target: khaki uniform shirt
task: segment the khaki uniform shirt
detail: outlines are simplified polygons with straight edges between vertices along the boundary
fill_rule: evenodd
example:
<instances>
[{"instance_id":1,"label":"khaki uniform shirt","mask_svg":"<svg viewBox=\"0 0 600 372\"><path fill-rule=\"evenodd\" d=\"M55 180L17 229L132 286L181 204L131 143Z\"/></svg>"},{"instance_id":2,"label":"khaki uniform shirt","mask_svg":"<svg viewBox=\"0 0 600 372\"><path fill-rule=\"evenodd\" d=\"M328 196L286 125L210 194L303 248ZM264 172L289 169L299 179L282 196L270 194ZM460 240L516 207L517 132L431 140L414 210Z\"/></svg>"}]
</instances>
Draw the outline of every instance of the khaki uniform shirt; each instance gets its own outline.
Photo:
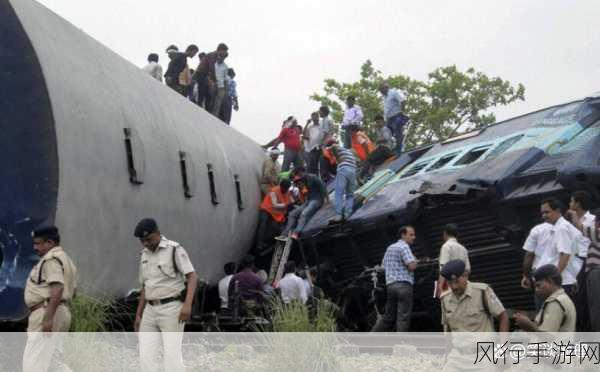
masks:
<instances>
[{"instance_id":1,"label":"khaki uniform shirt","mask_svg":"<svg viewBox=\"0 0 600 372\"><path fill-rule=\"evenodd\" d=\"M261 184L266 185L271 185L273 186L277 184L277 179L280 172L280 167L278 163L273 161L270 157L264 161L262 168L262 173Z\"/></svg>"},{"instance_id":2,"label":"khaki uniform shirt","mask_svg":"<svg viewBox=\"0 0 600 372\"><path fill-rule=\"evenodd\" d=\"M26 283L24 297L26 305L30 308L38 304L49 300L50 296L50 284L55 283L59 283L63 284L62 300L68 301L72 299L76 286L76 268L71 260L60 246L56 246L48 251L33 268Z\"/></svg>"},{"instance_id":3,"label":"khaki uniform shirt","mask_svg":"<svg viewBox=\"0 0 600 372\"><path fill-rule=\"evenodd\" d=\"M494 332L493 320L491 316L496 317L503 313L505 310L502 304L493 291L487 284L482 283L468 282L466 289L462 296L458 297L450 290L443 293L441 298L442 312L442 323L444 330L454 332ZM484 300L483 298L484 294L489 314L485 309Z\"/></svg>"},{"instance_id":4,"label":"khaki uniform shirt","mask_svg":"<svg viewBox=\"0 0 600 372\"><path fill-rule=\"evenodd\" d=\"M168 240L163 235L159 244L155 251L144 248L141 253L141 259L139 271L139 279L140 285L145 289L145 298L148 300L155 300L178 296L182 293L185 287L185 275L195 271L185 250L178 242ZM173 250L175 250L175 261L173 258ZM173 260L177 266L175 269Z\"/></svg>"},{"instance_id":5,"label":"khaki uniform shirt","mask_svg":"<svg viewBox=\"0 0 600 372\"><path fill-rule=\"evenodd\" d=\"M576 320L576 310L572 301L562 288L561 288L548 297L544 302L540 311L536 316L535 321L538 326L538 331L543 332L575 332Z\"/></svg>"},{"instance_id":6,"label":"khaki uniform shirt","mask_svg":"<svg viewBox=\"0 0 600 372\"><path fill-rule=\"evenodd\" d=\"M443 266L449 261L455 259L459 259L465 262L465 267L467 271L471 271L470 263L467 249L462 245L454 238L449 238L442 246L440 252L439 259L440 271Z\"/></svg>"}]
</instances>

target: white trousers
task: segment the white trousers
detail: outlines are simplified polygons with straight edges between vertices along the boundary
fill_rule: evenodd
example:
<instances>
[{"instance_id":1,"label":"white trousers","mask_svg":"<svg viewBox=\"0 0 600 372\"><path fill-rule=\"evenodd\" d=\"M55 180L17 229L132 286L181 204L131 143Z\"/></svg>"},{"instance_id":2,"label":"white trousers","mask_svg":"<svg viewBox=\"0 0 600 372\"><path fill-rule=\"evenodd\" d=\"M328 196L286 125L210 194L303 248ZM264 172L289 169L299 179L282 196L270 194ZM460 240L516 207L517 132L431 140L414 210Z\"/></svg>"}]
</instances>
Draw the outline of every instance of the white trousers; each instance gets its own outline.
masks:
<instances>
[{"instance_id":1,"label":"white trousers","mask_svg":"<svg viewBox=\"0 0 600 372\"><path fill-rule=\"evenodd\" d=\"M182 343L184 324L179 322L179 316L183 303L179 301L174 301L169 303L155 306L147 304L144 309L140 326L139 340L140 363L142 372L152 372L160 370L156 358L162 341L164 371L184 372L185 368L182 355Z\"/></svg>"},{"instance_id":2,"label":"white trousers","mask_svg":"<svg viewBox=\"0 0 600 372\"><path fill-rule=\"evenodd\" d=\"M69 309L65 306L61 304L57 309L53 321L53 332L49 333L41 333L46 307L41 307L30 314L28 327L27 340L23 356L23 365L22 367L24 372L45 372L50 370L55 371L71 371L68 367L62 363L63 341L64 334L61 332L68 332L71 321L71 315Z\"/></svg>"}]
</instances>

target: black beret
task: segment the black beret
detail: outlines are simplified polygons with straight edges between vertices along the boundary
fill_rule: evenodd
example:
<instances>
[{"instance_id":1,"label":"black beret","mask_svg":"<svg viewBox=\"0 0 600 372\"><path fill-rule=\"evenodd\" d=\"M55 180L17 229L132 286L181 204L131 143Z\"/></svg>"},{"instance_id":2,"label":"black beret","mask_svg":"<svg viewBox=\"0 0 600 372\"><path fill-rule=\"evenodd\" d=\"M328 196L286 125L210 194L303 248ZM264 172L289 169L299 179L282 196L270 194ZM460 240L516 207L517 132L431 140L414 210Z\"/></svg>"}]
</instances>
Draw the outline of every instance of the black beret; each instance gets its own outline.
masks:
<instances>
[{"instance_id":1,"label":"black beret","mask_svg":"<svg viewBox=\"0 0 600 372\"><path fill-rule=\"evenodd\" d=\"M56 239L59 235L58 227L54 226L45 226L36 229L32 231L32 238L33 238Z\"/></svg>"},{"instance_id":2,"label":"black beret","mask_svg":"<svg viewBox=\"0 0 600 372\"><path fill-rule=\"evenodd\" d=\"M138 238L145 238L149 235L159 230L156 222L154 219L150 218L143 218L137 225L134 232L134 236Z\"/></svg>"},{"instance_id":3,"label":"black beret","mask_svg":"<svg viewBox=\"0 0 600 372\"><path fill-rule=\"evenodd\" d=\"M536 281L540 281L544 279L549 278L556 279L561 277L561 275L556 266L551 264L547 264L540 267L533 273L533 276Z\"/></svg>"},{"instance_id":4,"label":"black beret","mask_svg":"<svg viewBox=\"0 0 600 372\"><path fill-rule=\"evenodd\" d=\"M454 280L464 274L466 266L465 267L465 262L459 259L455 259L447 262L443 267L440 274L447 280Z\"/></svg>"}]
</instances>

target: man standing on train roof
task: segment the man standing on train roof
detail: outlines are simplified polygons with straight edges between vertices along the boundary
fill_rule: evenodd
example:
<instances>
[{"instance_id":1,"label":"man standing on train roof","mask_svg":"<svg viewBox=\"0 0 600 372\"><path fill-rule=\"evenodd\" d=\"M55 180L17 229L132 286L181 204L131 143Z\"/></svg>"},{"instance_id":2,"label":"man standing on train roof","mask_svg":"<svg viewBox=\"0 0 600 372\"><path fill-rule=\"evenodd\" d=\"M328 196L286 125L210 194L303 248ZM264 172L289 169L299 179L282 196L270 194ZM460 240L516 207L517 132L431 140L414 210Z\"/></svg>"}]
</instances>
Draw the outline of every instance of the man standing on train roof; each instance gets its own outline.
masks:
<instances>
[{"instance_id":1,"label":"man standing on train roof","mask_svg":"<svg viewBox=\"0 0 600 372\"><path fill-rule=\"evenodd\" d=\"M405 126L408 121L408 117L403 113L404 105L406 98L404 94L399 90L394 88L390 88L388 83L386 81L380 85L379 90L383 97L384 117L386 121L386 125L392 132L396 140L396 147L395 152L399 155L401 152L403 143Z\"/></svg>"},{"instance_id":2,"label":"man standing on train roof","mask_svg":"<svg viewBox=\"0 0 600 372\"><path fill-rule=\"evenodd\" d=\"M268 150L269 158L265 159L262 165L262 172L260 184L261 192L262 196L267 195L273 187L277 186L277 182L279 175L281 171L281 167L277 161L280 155L280 150L276 148L272 148Z\"/></svg>"},{"instance_id":3,"label":"man standing on train roof","mask_svg":"<svg viewBox=\"0 0 600 372\"><path fill-rule=\"evenodd\" d=\"M169 46L166 51L170 59L165 76L165 81L168 86L183 96L187 96L189 87L191 83L191 76L187 62L187 57L192 58L198 53L198 47L192 43L186 49L185 53L179 52L177 47L174 45Z\"/></svg>"},{"instance_id":4,"label":"man standing on train roof","mask_svg":"<svg viewBox=\"0 0 600 372\"><path fill-rule=\"evenodd\" d=\"M344 112L343 121L342 119L341 127L344 132L343 140L343 144L344 148L349 149L351 148L351 138L353 130L362 128L363 113L360 107L355 104L356 98L352 95L348 96L346 101L347 107Z\"/></svg>"},{"instance_id":5,"label":"man standing on train roof","mask_svg":"<svg viewBox=\"0 0 600 372\"><path fill-rule=\"evenodd\" d=\"M139 271L139 279L141 286L140 297L135 320L135 330L139 332L141 371L153 371L156 365L154 358L157 354L162 332L164 362L165 370L184 371L181 346L185 322L190 319L194 294L196 289L197 277L186 251L179 243L169 240L161 234L155 220L151 218L144 218L137 224L134 234L139 239L143 246Z\"/></svg>"},{"instance_id":6,"label":"man standing on train roof","mask_svg":"<svg viewBox=\"0 0 600 372\"><path fill-rule=\"evenodd\" d=\"M336 159L337 165L337 171L335 181L335 207L336 215L329 220L330 223L339 223L348 219L353 212L354 200L354 192L357 187L357 179L356 174L357 162L353 152L349 149L339 146L335 140L331 139L327 144L327 148L331 150Z\"/></svg>"},{"instance_id":7,"label":"man standing on train roof","mask_svg":"<svg viewBox=\"0 0 600 372\"><path fill-rule=\"evenodd\" d=\"M48 371L56 349L58 353L62 352L61 338L47 337L43 333L56 332L68 332L71 324L71 314L69 308L69 304L74 295L76 287L76 267L60 245L60 237L58 229L54 225L37 229L32 232L33 247L37 255L41 257L39 261L32 269L27 280L24 295L24 301L30 312L28 320L28 337L23 356L23 371Z\"/></svg>"}]
</instances>

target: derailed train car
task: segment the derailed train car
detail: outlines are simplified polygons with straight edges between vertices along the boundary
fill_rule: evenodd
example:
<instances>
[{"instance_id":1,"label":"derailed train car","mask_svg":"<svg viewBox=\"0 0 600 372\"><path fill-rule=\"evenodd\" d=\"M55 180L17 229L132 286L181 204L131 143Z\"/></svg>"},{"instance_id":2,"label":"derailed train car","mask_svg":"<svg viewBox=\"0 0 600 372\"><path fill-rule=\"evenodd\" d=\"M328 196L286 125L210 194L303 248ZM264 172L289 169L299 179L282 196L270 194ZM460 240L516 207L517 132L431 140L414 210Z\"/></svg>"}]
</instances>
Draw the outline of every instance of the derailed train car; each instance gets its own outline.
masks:
<instances>
[{"instance_id":1,"label":"derailed train car","mask_svg":"<svg viewBox=\"0 0 600 372\"><path fill-rule=\"evenodd\" d=\"M158 220L162 232L186 247L200 277L212 283L218 281L224 263L239 258L250 246L257 220L260 167L265 156L259 145L206 113L41 5L31 0L0 0L0 146L2 153L0 160L0 320L19 320L27 314L23 301L23 290L29 271L38 259L32 248L30 231L41 224L55 223L62 231L62 244L78 265L80 292L121 297L136 287L140 246L133 236L133 228L140 218L151 216Z\"/></svg>"},{"instance_id":2,"label":"derailed train car","mask_svg":"<svg viewBox=\"0 0 600 372\"><path fill-rule=\"evenodd\" d=\"M567 201L572 191L582 189L590 191L597 205L600 188L600 98L591 98L555 106L508 120L425 147L409 151L382 169L356 193L362 204L344 225L328 226L328 219L334 215L333 206L322 208L305 228L295 258L321 268L319 283L330 296L337 298L342 308L346 327L353 330L368 330L375 317L373 304L376 300L369 275L356 279L366 268L380 264L386 247L397 239L397 228L405 223L416 226L417 239L412 251L421 262L416 273L412 328L416 330L439 330L439 302L433 298L434 283L438 275L438 258L441 245L441 229L444 224L454 222L460 226L460 240L469 250L473 271L470 279L490 284L508 309L532 309L532 293L520 288L523 252L522 245L530 228L541 221L538 204L546 197L555 196Z\"/></svg>"}]
</instances>

